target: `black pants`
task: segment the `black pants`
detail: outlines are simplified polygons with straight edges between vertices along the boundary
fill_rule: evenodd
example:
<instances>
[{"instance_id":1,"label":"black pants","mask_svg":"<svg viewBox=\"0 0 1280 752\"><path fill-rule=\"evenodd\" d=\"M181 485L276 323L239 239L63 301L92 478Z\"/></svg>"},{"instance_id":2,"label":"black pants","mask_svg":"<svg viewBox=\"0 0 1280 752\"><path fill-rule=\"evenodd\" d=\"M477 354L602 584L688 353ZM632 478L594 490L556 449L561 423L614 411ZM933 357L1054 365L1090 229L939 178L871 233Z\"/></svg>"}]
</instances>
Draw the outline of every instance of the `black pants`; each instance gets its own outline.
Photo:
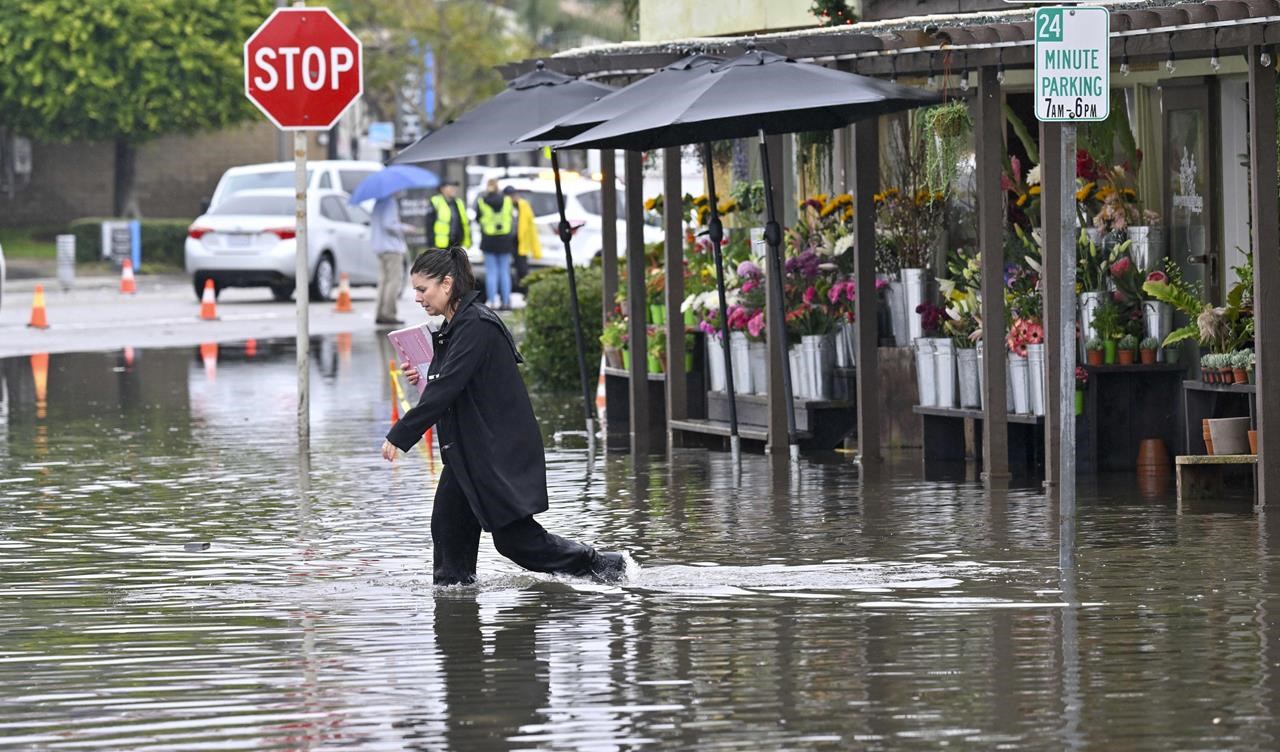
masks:
<instances>
[{"instance_id":1,"label":"black pants","mask_svg":"<svg viewBox=\"0 0 1280 752\"><path fill-rule=\"evenodd\" d=\"M433 580L436 585L470 584L475 581L479 540L482 529L451 469L446 465L436 491L431 523L433 547ZM592 547L554 535L546 531L533 517L529 516L492 531L495 547L501 554L527 569L534 571L578 576L587 574L596 557L596 552Z\"/></svg>"},{"instance_id":2,"label":"black pants","mask_svg":"<svg viewBox=\"0 0 1280 752\"><path fill-rule=\"evenodd\" d=\"M524 290L522 283L524 278L528 275L529 271L528 257L517 253L513 259L513 289L519 288L522 292Z\"/></svg>"}]
</instances>

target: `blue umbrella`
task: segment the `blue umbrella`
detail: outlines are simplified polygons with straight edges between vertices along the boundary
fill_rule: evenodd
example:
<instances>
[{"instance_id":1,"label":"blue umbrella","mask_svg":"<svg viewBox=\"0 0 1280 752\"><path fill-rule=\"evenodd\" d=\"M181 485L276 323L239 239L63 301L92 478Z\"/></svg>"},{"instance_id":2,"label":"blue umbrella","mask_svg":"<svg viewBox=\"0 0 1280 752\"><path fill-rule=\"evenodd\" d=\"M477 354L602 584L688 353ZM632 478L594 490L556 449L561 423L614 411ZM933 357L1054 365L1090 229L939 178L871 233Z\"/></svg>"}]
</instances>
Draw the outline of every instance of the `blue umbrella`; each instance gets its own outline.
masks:
<instances>
[{"instance_id":1,"label":"blue umbrella","mask_svg":"<svg viewBox=\"0 0 1280 752\"><path fill-rule=\"evenodd\" d=\"M436 188L440 183L439 178L431 171L411 165L390 165L364 179L356 188L348 201L354 205L371 199L376 200L383 199L405 190Z\"/></svg>"}]
</instances>

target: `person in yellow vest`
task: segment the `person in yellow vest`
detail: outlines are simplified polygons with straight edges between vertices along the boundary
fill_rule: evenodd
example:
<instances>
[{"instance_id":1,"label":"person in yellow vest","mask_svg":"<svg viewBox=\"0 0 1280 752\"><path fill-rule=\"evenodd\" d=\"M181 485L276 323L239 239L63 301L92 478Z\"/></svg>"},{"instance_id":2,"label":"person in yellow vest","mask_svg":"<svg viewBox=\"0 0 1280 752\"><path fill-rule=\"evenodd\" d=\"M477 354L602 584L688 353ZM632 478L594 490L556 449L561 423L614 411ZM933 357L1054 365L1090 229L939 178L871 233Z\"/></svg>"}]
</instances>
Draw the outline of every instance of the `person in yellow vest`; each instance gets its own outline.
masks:
<instances>
[{"instance_id":1,"label":"person in yellow vest","mask_svg":"<svg viewBox=\"0 0 1280 752\"><path fill-rule=\"evenodd\" d=\"M454 247L468 248L471 244L470 221L465 208L465 204L458 196L458 183L454 181L445 181L441 186L439 193L432 197L426 219L430 240L433 247L443 249Z\"/></svg>"},{"instance_id":2,"label":"person in yellow vest","mask_svg":"<svg viewBox=\"0 0 1280 752\"><path fill-rule=\"evenodd\" d=\"M542 250L536 226L534 212L528 200L514 186L509 186L504 189L504 194L509 195L515 201L517 222L517 254L514 259L515 269L514 284L518 285L528 273L528 263L530 259L542 259Z\"/></svg>"},{"instance_id":3,"label":"person in yellow vest","mask_svg":"<svg viewBox=\"0 0 1280 752\"><path fill-rule=\"evenodd\" d=\"M499 192L497 180L488 180L485 193L476 200L476 218L481 230L480 248L484 255L486 298L491 308L511 309L511 266L516 250L515 204L511 197Z\"/></svg>"}]
</instances>

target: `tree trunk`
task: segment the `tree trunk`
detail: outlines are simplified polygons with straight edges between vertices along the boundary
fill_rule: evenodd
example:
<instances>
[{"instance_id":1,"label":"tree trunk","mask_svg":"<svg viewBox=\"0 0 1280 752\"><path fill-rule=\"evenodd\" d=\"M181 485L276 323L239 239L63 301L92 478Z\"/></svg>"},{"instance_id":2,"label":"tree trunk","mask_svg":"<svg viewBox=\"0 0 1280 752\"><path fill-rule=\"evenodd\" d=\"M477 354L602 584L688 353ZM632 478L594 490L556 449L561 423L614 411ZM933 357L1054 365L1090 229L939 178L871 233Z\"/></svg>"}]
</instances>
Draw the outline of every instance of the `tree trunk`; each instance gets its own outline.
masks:
<instances>
[{"instance_id":1,"label":"tree trunk","mask_svg":"<svg viewBox=\"0 0 1280 752\"><path fill-rule=\"evenodd\" d=\"M115 142L113 217L141 218L136 196L136 160L137 150L135 145L119 137Z\"/></svg>"}]
</instances>

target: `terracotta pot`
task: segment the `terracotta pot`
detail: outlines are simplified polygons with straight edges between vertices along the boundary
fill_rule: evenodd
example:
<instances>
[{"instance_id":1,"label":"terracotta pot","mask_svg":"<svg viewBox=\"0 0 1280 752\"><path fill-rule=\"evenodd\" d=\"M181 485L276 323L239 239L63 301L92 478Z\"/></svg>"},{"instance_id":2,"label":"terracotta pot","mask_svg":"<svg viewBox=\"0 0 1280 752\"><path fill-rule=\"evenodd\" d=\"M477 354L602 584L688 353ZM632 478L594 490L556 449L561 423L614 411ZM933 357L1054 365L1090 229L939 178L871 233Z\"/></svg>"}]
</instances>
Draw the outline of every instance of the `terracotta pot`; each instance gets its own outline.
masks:
<instances>
[{"instance_id":1,"label":"terracotta pot","mask_svg":"<svg viewBox=\"0 0 1280 752\"><path fill-rule=\"evenodd\" d=\"M1087 350L1087 364L1093 366L1098 366L1103 365L1104 352L1100 350Z\"/></svg>"},{"instance_id":2,"label":"terracotta pot","mask_svg":"<svg viewBox=\"0 0 1280 752\"><path fill-rule=\"evenodd\" d=\"M1159 438L1149 438L1140 440L1136 465L1140 468L1153 467L1168 467L1171 463L1165 443Z\"/></svg>"},{"instance_id":3,"label":"terracotta pot","mask_svg":"<svg viewBox=\"0 0 1280 752\"><path fill-rule=\"evenodd\" d=\"M1219 379L1218 383L1229 385L1233 383L1233 374L1232 369L1224 368L1219 370Z\"/></svg>"},{"instance_id":4,"label":"terracotta pot","mask_svg":"<svg viewBox=\"0 0 1280 752\"><path fill-rule=\"evenodd\" d=\"M1248 437L1250 449L1250 453L1256 455L1257 453L1257 430L1248 430Z\"/></svg>"},{"instance_id":5,"label":"terracotta pot","mask_svg":"<svg viewBox=\"0 0 1280 752\"><path fill-rule=\"evenodd\" d=\"M1140 351L1141 364L1147 365L1156 364L1157 352L1156 350L1145 349Z\"/></svg>"},{"instance_id":6,"label":"terracotta pot","mask_svg":"<svg viewBox=\"0 0 1280 752\"><path fill-rule=\"evenodd\" d=\"M1245 369L1241 369L1233 368L1233 382L1239 384L1246 384L1248 380L1248 376Z\"/></svg>"},{"instance_id":7,"label":"terracotta pot","mask_svg":"<svg viewBox=\"0 0 1280 752\"><path fill-rule=\"evenodd\" d=\"M1117 356L1119 365L1132 365L1134 362L1134 351L1130 350L1119 350Z\"/></svg>"},{"instance_id":8,"label":"terracotta pot","mask_svg":"<svg viewBox=\"0 0 1280 752\"><path fill-rule=\"evenodd\" d=\"M1202 434L1206 449L1206 454L1210 455L1214 454L1212 443L1212 439L1209 427L1208 419L1202 419Z\"/></svg>"}]
</instances>

